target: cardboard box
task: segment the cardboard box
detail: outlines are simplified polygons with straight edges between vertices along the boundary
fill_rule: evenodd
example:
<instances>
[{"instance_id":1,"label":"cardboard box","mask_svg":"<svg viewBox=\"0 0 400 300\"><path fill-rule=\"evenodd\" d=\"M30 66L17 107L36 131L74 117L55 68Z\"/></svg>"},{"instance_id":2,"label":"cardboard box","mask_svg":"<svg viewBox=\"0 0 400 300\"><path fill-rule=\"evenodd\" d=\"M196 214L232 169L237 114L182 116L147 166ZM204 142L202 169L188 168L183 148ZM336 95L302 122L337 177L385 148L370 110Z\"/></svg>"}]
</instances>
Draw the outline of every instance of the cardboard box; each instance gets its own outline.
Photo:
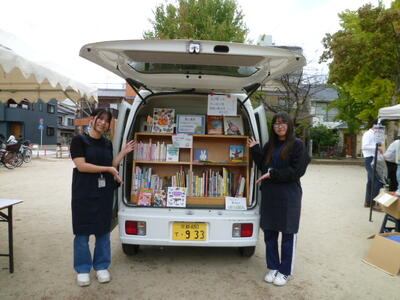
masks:
<instances>
[{"instance_id":1,"label":"cardboard box","mask_svg":"<svg viewBox=\"0 0 400 300\"><path fill-rule=\"evenodd\" d=\"M374 200L382 205L383 211L397 219L400 219L400 202L399 198L390 194L385 192L381 192Z\"/></svg>"},{"instance_id":2,"label":"cardboard box","mask_svg":"<svg viewBox=\"0 0 400 300\"><path fill-rule=\"evenodd\" d=\"M396 232L390 233L384 233L372 236L373 240L371 245L366 256L363 260L366 263L374 266L389 274L394 276L398 274L400 270L400 242L394 241L385 237L390 236L400 236L400 233Z\"/></svg>"}]
</instances>

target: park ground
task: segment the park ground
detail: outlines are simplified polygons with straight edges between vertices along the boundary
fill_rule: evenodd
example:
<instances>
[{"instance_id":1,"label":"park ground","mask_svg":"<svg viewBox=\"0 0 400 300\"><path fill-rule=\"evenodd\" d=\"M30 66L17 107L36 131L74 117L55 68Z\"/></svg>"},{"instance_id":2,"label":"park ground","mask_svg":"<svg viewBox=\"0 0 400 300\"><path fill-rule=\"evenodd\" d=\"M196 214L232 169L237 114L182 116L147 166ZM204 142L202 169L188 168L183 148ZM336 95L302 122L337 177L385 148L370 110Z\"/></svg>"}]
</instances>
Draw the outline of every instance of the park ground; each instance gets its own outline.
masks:
<instances>
[{"instance_id":1,"label":"park ground","mask_svg":"<svg viewBox=\"0 0 400 300\"><path fill-rule=\"evenodd\" d=\"M254 256L250 258L241 258L235 249L220 248L166 247L142 247L138 255L129 257L122 253L117 229L112 232L112 264L110 268L113 279L108 285L96 282L92 273L92 285L82 288L76 285L74 272L72 268L72 233L70 203L70 188L73 163L68 159L37 159L14 170L0 168L0 198L23 199L23 203L14 207L14 236L15 272L9 275L7 258L0 256L0 299L36 299L49 300L68 299L72 300L111 299L293 299L399 299L400 276L391 276L361 261L371 243L368 237L378 232L384 215L377 212L373 212L373 222L368 222L369 210L363 207L366 173L363 167L358 165L337 165L311 164L302 180L304 195L294 274L285 287L277 287L262 281L266 271L265 260L265 250L262 233ZM0 223L0 253L7 252L6 223Z\"/></svg>"}]
</instances>

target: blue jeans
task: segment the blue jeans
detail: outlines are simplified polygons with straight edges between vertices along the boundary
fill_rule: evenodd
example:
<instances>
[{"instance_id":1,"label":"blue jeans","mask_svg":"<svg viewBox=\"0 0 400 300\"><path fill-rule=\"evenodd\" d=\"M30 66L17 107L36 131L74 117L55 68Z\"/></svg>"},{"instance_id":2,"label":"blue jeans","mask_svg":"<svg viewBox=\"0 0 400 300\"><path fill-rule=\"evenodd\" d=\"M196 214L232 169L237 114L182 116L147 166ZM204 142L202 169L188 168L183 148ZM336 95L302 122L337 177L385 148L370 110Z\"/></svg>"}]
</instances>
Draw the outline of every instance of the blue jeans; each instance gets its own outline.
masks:
<instances>
[{"instance_id":1,"label":"blue jeans","mask_svg":"<svg viewBox=\"0 0 400 300\"><path fill-rule=\"evenodd\" d=\"M271 270L278 270L281 274L289 276L293 274L294 260L295 255L296 239L296 234L290 233L282 233L281 248L281 257L279 257L278 242L279 231L264 230L264 239L266 246L266 255L267 267Z\"/></svg>"},{"instance_id":2,"label":"blue jeans","mask_svg":"<svg viewBox=\"0 0 400 300\"><path fill-rule=\"evenodd\" d=\"M89 236L81 235L76 235L74 239L74 268L77 273L90 273L92 267L96 270L103 270L108 268L111 262L110 232L100 236L96 235L95 237L96 239L93 260L90 252L89 245Z\"/></svg>"},{"instance_id":3,"label":"blue jeans","mask_svg":"<svg viewBox=\"0 0 400 300\"><path fill-rule=\"evenodd\" d=\"M371 164L373 160L373 156L369 156L371 157L365 157L365 168L367 171L367 176L368 176L366 188L365 201L366 204L371 204L372 200L378 195L380 190L383 186L381 182L380 183L378 179L375 175L374 185L374 189L371 196L371 189L373 174L373 169L371 165Z\"/></svg>"}]
</instances>

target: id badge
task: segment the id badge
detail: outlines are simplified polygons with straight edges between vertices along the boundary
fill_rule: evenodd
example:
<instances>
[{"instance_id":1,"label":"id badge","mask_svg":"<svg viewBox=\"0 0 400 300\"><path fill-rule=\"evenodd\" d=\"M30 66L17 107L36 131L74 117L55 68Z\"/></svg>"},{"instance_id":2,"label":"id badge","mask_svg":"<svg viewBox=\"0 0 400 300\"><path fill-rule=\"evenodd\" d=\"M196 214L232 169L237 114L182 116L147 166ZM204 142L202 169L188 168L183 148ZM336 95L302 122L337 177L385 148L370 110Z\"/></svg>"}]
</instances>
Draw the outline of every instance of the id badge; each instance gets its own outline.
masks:
<instances>
[{"instance_id":1,"label":"id badge","mask_svg":"<svg viewBox=\"0 0 400 300\"><path fill-rule=\"evenodd\" d=\"M98 187L100 188L104 188L106 185L106 181L102 173L98 179Z\"/></svg>"}]
</instances>

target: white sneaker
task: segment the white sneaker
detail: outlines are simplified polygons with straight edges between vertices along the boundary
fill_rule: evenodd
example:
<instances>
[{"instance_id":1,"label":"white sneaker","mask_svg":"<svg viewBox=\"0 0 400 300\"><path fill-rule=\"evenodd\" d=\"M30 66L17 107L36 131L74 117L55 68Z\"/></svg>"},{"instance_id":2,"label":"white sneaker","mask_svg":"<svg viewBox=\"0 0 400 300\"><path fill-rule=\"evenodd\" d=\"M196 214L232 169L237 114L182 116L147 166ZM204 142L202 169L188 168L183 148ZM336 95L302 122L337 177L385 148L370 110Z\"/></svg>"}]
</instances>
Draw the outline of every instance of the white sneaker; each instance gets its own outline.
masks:
<instances>
[{"instance_id":1,"label":"white sneaker","mask_svg":"<svg viewBox=\"0 0 400 300\"><path fill-rule=\"evenodd\" d=\"M276 276L273 281L273 284L278 286L282 286L286 284L288 280L288 276L283 274L279 272L276 275Z\"/></svg>"},{"instance_id":2,"label":"white sneaker","mask_svg":"<svg viewBox=\"0 0 400 300\"><path fill-rule=\"evenodd\" d=\"M269 283L272 283L274 280L278 272L277 270L270 270L265 276L264 280Z\"/></svg>"},{"instance_id":3,"label":"white sneaker","mask_svg":"<svg viewBox=\"0 0 400 300\"><path fill-rule=\"evenodd\" d=\"M81 287L90 285L90 274L88 273L78 273L77 276L77 282L80 287L81 285Z\"/></svg>"},{"instance_id":4,"label":"white sneaker","mask_svg":"<svg viewBox=\"0 0 400 300\"><path fill-rule=\"evenodd\" d=\"M111 280L111 276L109 271L106 269L102 270L100 270L96 271L96 275L97 279L100 283L106 283L110 281Z\"/></svg>"}]
</instances>

